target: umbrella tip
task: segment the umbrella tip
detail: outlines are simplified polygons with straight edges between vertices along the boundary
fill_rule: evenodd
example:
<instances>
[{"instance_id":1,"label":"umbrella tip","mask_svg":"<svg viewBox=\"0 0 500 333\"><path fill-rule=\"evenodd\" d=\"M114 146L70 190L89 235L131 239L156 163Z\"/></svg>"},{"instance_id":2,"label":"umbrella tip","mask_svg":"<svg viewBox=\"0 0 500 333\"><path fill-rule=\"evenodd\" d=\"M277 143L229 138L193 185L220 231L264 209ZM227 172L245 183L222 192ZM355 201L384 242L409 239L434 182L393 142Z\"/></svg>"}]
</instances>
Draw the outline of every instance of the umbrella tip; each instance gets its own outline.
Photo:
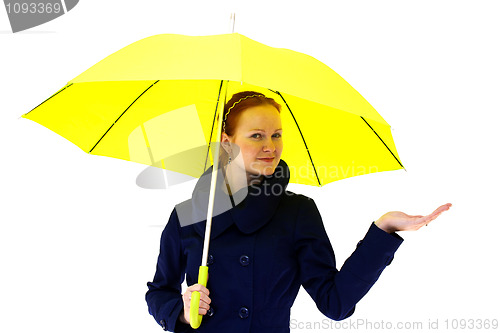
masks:
<instances>
[{"instance_id":1,"label":"umbrella tip","mask_svg":"<svg viewBox=\"0 0 500 333\"><path fill-rule=\"evenodd\" d=\"M232 12L230 15L230 29L231 33L234 33L235 17L235 12Z\"/></svg>"}]
</instances>

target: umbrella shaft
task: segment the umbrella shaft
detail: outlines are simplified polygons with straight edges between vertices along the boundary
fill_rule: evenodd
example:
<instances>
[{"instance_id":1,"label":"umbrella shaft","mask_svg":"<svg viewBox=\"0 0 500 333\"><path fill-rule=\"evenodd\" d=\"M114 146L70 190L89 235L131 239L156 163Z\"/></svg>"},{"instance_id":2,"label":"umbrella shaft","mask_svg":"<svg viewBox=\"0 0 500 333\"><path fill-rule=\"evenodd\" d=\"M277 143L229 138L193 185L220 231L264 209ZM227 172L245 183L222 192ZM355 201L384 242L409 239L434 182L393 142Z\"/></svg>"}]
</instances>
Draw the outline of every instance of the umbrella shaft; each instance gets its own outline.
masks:
<instances>
[{"instance_id":1,"label":"umbrella shaft","mask_svg":"<svg viewBox=\"0 0 500 333\"><path fill-rule=\"evenodd\" d=\"M218 168L219 162L220 139L222 131L223 112L226 98L228 81L227 80L223 88L219 90L218 100L216 113L219 114L216 139L219 143L215 145L215 149L213 159L214 161L212 171L211 183L209 197L205 234L203 251L202 258L202 265L205 266L207 265L208 253L210 238L213 211L215 192L217 182ZM222 92L224 89L224 98L225 99L221 100Z\"/></svg>"}]
</instances>

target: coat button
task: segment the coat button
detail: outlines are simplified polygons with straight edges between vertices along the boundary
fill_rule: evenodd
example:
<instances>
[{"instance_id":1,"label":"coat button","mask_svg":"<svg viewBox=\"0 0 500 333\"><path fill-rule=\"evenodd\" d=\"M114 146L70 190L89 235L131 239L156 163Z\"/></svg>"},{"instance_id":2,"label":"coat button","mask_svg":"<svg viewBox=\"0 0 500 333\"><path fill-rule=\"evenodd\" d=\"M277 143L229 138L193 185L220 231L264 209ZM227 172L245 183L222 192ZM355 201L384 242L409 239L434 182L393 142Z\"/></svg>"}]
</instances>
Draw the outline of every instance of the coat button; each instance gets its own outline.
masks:
<instances>
[{"instance_id":1,"label":"coat button","mask_svg":"<svg viewBox=\"0 0 500 333\"><path fill-rule=\"evenodd\" d=\"M240 264L243 266L245 266L249 265L250 261L249 257L246 255L242 255L239 260L240 260Z\"/></svg>"},{"instance_id":2,"label":"coat button","mask_svg":"<svg viewBox=\"0 0 500 333\"><path fill-rule=\"evenodd\" d=\"M166 330L166 324L164 320L160 320L160 324L163 330Z\"/></svg>"},{"instance_id":3,"label":"coat button","mask_svg":"<svg viewBox=\"0 0 500 333\"><path fill-rule=\"evenodd\" d=\"M240 318L243 319L247 318L249 315L249 311L246 307L242 307L241 309L240 307L239 314Z\"/></svg>"},{"instance_id":4,"label":"coat button","mask_svg":"<svg viewBox=\"0 0 500 333\"><path fill-rule=\"evenodd\" d=\"M211 306L207 312L207 314L210 318L211 317L214 315L214 311L212 307Z\"/></svg>"},{"instance_id":5,"label":"coat button","mask_svg":"<svg viewBox=\"0 0 500 333\"><path fill-rule=\"evenodd\" d=\"M210 254L207 259L207 265L209 265L213 264L214 260L214 259L213 255Z\"/></svg>"}]
</instances>

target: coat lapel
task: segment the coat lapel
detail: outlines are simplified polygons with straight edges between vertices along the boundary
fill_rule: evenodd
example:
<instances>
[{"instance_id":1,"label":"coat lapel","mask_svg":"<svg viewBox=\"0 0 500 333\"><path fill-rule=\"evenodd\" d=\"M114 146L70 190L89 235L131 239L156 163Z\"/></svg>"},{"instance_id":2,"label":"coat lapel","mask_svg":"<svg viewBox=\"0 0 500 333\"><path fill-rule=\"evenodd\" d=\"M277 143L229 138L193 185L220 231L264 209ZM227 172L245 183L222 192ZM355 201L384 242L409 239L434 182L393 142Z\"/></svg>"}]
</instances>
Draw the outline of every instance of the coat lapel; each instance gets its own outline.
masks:
<instances>
[{"instance_id":1,"label":"coat lapel","mask_svg":"<svg viewBox=\"0 0 500 333\"><path fill-rule=\"evenodd\" d=\"M234 223L240 231L246 234L250 234L260 229L270 221L274 214L289 182L289 170L286 162L281 159L273 174L269 176L265 176L261 184L249 186L238 191L233 196L236 206L232 206L230 198L226 193L222 191L221 186L225 185L220 169L217 178L217 183L214 202L214 211L212 221L211 234L210 238L213 239L218 236ZM203 238L205 234L207 209L211 178L212 166L200 178L195 187L191 201L193 227Z\"/></svg>"}]
</instances>

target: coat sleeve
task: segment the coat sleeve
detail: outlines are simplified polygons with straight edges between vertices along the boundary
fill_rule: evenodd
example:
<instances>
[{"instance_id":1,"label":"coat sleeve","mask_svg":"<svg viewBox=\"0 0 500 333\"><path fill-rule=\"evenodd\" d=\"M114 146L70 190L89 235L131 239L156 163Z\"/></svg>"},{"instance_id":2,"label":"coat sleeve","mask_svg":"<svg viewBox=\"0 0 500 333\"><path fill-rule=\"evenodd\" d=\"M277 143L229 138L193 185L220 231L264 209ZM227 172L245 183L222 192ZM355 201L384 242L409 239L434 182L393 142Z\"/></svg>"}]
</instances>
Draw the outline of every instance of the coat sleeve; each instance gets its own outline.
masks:
<instances>
[{"instance_id":1,"label":"coat sleeve","mask_svg":"<svg viewBox=\"0 0 500 333\"><path fill-rule=\"evenodd\" d=\"M377 280L384 269L391 262L395 252L404 240L395 233L389 234L372 223L363 239L359 241L356 249L345 262L340 271L336 269L335 255L323 224L321 217L314 200L309 199L301 206L296 223L295 234L295 249L300 268L301 283L305 289L314 300L319 310L330 319L337 320L342 320L350 316L354 313L356 303L363 297Z\"/></svg>"},{"instance_id":2,"label":"coat sleeve","mask_svg":"<svg viewBox=\"0 0 500 333\"><path fill-rule=\"evenodd\" d=\"M153 281L147 283L148 289L146 296L146 300L149 312L163 329L173 332L182 332L187 331L189 325L184 324L177 320L179 315L183 309L183 304L181 292L181 285L184 280L185 272L185 263L183 259L181 247L180 226L177 215L176 210L174 209L165 228L162 233L160 244L160 252L158 258L156 270Z\"/></svg>"}]
</instances>

